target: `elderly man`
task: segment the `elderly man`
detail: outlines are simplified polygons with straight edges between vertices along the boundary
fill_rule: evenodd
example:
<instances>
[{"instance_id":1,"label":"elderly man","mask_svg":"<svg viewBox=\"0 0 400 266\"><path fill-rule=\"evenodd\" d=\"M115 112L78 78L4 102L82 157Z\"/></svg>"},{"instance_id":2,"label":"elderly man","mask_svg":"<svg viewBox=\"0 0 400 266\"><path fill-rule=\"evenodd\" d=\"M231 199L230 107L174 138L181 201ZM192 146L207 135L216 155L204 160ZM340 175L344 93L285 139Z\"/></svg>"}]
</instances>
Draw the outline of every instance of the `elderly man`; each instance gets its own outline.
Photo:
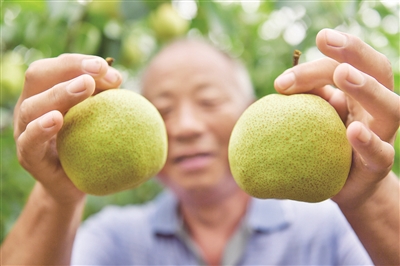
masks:
<instances>
[{"instance_id":1,"label":"elderly man","mask_svg":"<svg viewBox=\"0 0 400 266\"><path fill-rule=\"evenodd\" d=\"M394 154L393 143L399 124L399 96L393 93L393 80L391 68L386 58L353 36L331 30L322 30L317 37L317 45L327 58L297 66L287 71L274 82L278 92L287 94L309 92L319 95L333 105L347 126L347 136L353 147L353 164L345 188L331 200L316 204L277 200L259 200L251 198L237 187L230 173L227 154L229 137L235 123L243 111L255 100L246 71L233 59L204 42L189 40L175 42L163 49L150 63L143 78L143 94L157 107L166 123L169 145L167 162L158 176L168 189L154 201L142 206L110 207L86 221L79 230L85 195L73 186L60 165L54 145L54 137L62 126L63 114L71 107L96 92L117 86L122 82L119 73L97 57L71 54L36 62L27 70L25 88L16 107L15 118L15 135L21 164L38 180L24 210L2 247L3 264L71 264L90 265L194 265L198 264L219 265L292 265L399 264L399 181L391 171ZM340 90L328 85L335 84Z\"/></svg>"}]
</instances>

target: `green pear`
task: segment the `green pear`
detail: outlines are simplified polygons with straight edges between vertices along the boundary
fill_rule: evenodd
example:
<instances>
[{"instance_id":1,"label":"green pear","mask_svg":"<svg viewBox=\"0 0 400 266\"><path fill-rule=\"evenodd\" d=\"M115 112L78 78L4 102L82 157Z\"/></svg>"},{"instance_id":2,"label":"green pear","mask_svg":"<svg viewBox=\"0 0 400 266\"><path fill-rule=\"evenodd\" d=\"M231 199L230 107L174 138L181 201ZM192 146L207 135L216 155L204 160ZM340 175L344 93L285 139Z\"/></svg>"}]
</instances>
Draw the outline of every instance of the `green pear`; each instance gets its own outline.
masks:
<instances>
[{"instance_id":1,"label":"green pear","mask_svg":"<svg viewBox=\"0 0 400 266\"><path fill-rule=\"evenodd\" d=\"M24 76L25 68L23 57L19 54L13 51L9 51L4 54L3 55L0 62L0 67L1 71L0 80L1 95L0 100L0 106L14 106L15 103L23 87Z\"/></svg>"},{"instance_id":2,"label":"green pear","mask_svg":"<svg viewBox=\"0 0 400 266\"><path fill-rule=\"evenodd\" d=\"M158 39L163 40L168 40L185 34L189 27L189 21L181 17L179 14L170 3L163 3L154 11L150 14L149 18L149 22L151 27L154 31Z\"/></svg>"},{"instance_id":3,"label":"green pear","mask_svg":"<svg viewBox=\"0 0 400 266\"><path fill-rule=\"evenodd\" d=\"M158 173L165 163L167 154L167 137L165 125L161 116L157 110L149 101L139 94L125 89L112 89L100 93L87 99L73 107L65 114L63 126L57 136L57 149L60 161L66 173L77 188L86 193L96 195L105 195L136 187Z\"/></svg>"},{"instance_id":4,"label":"green pear","mask_svg":"<svg viewBox=\"0 0 400 266\"><path fill-rule=\"evenodd\" d=\"M352 148L347 139L345 126L335 110L330 104L318 96L308 94L288 95L271 94L262 98L251 105L241 116L234 127L229 144L229 160L232 174L240 188L249 194L258 198L269 198L288 199L309 202L318 202L330 198L338 193L343 186L348 176L352 159Z\"/></svg>"}]
</instances>

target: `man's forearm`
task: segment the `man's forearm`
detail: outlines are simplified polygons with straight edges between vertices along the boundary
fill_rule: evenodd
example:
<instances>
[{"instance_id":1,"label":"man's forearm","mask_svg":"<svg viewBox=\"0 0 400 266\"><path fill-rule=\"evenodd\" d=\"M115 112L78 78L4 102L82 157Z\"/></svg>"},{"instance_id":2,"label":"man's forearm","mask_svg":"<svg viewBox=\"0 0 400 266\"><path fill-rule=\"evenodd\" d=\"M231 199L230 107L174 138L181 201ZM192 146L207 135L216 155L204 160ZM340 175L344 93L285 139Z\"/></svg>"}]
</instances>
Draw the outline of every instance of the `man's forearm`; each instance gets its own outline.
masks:
<instances>
[{"instance_id":1,"label":"man's forearm","mask_svg":"<svg viewBox=\"0 0 400 266\"><path fill-rule=\"evenodd\" d=\"M34 188L22 213L1 247L1 265L70 265L70 260L72 247L76 232L81 220L82 213L84 206L84 198L75 204L65 205L54 202L46 193L38 182Z\"/></svg>"},{"instance_id":2,"label":"man's forearm","mask_svg":"<svg viewBox=\"0 0 400 266\"><path fill-rule=\"evenodd\" d=\"M400 184L398 179L392 171L382 182L377 190L372 197L367 200L363 205L356 209L351 209L341 208L344 214L368 252L375 265L400 265Z\"/></svg>"}]
</instances>

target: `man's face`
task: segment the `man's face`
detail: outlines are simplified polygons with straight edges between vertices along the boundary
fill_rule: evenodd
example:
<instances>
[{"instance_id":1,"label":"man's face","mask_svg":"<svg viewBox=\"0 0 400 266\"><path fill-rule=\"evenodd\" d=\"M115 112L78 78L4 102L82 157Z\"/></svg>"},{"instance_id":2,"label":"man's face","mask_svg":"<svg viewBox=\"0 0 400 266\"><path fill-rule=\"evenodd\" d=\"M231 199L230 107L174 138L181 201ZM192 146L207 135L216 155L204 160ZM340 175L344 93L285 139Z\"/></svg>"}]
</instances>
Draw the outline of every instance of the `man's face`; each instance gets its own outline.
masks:
<instances>
[{"instance_id":1,"label":"man's face","mask_svg":"<svg viewBox=\"0 0 400 266\"><path fill-rule=\"evenodd\" d=\"M168 136L168 155L166 163L159 175L163 182L181 195L202 192L215 192L220 193L236 186L230 173L228 161L228 145L231 132L235 123L252 99L246 98L243 88L239 87L233 64L225 57L204 44L194 43L184 44L172 48L158 56L150 67L144 79L143 86L143 94L154 104L161 114L165 122Z\"/></svg>"}]
</instances>

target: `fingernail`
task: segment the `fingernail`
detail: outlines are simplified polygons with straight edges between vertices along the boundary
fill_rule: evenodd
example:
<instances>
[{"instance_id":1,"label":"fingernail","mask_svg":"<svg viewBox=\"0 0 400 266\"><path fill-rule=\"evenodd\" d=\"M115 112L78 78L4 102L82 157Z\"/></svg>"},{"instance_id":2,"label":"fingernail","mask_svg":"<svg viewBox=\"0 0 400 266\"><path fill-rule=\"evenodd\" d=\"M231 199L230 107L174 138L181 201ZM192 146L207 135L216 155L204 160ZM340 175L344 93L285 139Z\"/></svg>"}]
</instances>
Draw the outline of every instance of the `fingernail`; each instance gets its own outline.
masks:
<instances>
[{"instance_id":1,"label":"fingernail","mask_svg":"<svg viewBox=\"0 0 400 266\"><path fill-rule=\"evenodd\" d=\"M354 85L360 85L364 84L365 79L363 75L357 70L350 66L349 65L349 69L348 74L346 80Z\"/></svg>"},{"instance_id":2,"label":"fingernail","mask_svg":"<svg viewBox=\"0 0 400 266\"><path fill-rule=\"evenodd\" d=\"M360 142L365 143L369 142L372 136L370 132L365 128L363 126L358 136L357 137Z\"/></svg>"},{"instance_id":3,"label":"fingernail","mask_svg":"<svg viewBox=\"0 0 400 266\"><path fill-rule=\"evenodd\" d=\"M347 37L344 35L333 30L327 30L326 35L327 44L334 47L342 47L346 44L347 40Z\"/></svg>"},{"instance_id":4,"label":"fingernail","mask_svg":"<svg viewBox=\"0 0 400 266\"><path fill-rule=\"evenodd\" d=\"M90 74L98 74L100 71L102 65L99 59L95 58L96 59L86 59L82 61L82 67L84 71Z\"/></svg>"},{"instance_id":5,"label":"fingernail","mask_svg":"<svg viewBox=\"0 0 400 266\"><path fill-rule=\"evenodd\" d=\"M104 78L107 82L113 84L118 82L120 78L120 74L114 69L113 68L109 68Z\"/></svg>"},{"instance_id":6,"label":"fingernail","mask_svg":"<svg viewBox=\"0 0 400 266\"><path fill-rule=\"evenodd\" d=\"M295 80L295 76L293 72L289 72L285 74L283 74L276 79L275 82L275 86L278 88L276 89L286 90L288 89L294 84Z\"/></svg>"},{"instance_id":7,"label":"fingernail","mask_svg":"<svg viewBox=\"0 0 400 266\"><path fill-rule=\"evenodd\" d=\"M79 78L76 78L67 85L66 89L71 93L79 93L85 91L86 89L85 85L82 79L82 77L77 77Z\"/></svg>"},{"instance_id":8,"label":"fingernail","mask_svg":"<svg viewBox=\"0 0 400 266\"><path fill-rule=\"evenodd\" d=\"M50 128L54 126L55 124L55 120L54 122L53 115L50 113L48 113L44 115L39 121L40 125L44 128Z\"/></svg>"}]
</instances>

